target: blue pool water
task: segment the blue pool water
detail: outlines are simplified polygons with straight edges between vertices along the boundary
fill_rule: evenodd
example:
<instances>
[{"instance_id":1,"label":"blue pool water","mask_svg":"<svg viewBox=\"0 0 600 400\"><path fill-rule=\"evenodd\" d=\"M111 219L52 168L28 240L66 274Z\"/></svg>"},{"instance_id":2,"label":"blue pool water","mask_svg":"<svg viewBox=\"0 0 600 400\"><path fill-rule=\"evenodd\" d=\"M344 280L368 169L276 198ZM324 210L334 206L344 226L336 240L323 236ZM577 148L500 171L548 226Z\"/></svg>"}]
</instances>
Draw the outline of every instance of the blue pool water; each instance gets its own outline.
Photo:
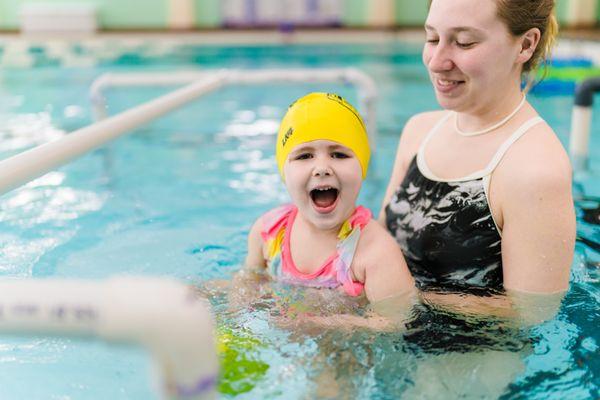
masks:
<instances>
[{"instance_id":1,"label":"blue pool water","mask_svg":"<svg viewBox=\"0 0 600 400\"><path fill-rule=\"evenodd\" d=\"M306 84L224 88L0 198L0 277L69 277L99 279L118 274L137 274L175 277L193 284L232 277L244 260L247 230L259 214L287 199L276 169L273 151L277 124L289 102L310 90L334 90L356 103L356 92L346 86ZM224 298L217 296L212 300L221 326L241 338L237 363L251 366L246 378L233 365L225 396L292 399L326 397L338 381L337 396L379 399L408 398L596 399L600 396L599 315L600 228L598 218L585 210L597 208L600 200L600 123L592 133L592 173L576 177L579 240L572 268L571 288L555 318L530 328L509 327L498 321L459 321L451 333L448 328L454 317L430 310L414 311L427 324L408 328L408 333L378 334L360 331L306 332L294 333L272 324L273 309L282 306L272 299L251 311L231 310ZM77 43L56 47L33 43L16 52L3 45L0 84L0 159L61 136L92 123L88 91L93 80L106 71L173 71L199 68L358 67L376 79L380 93L378 108L379 139L372 168L359 200L377 213L389 174L401 128L411 115L437 106L416 45L405 44L257 46L252 47L171 45L141 42L126 47L116 41L99 48ZM0 336L0 399L157 399L152 387L150 358L142 349L60 338L18 338ZM530 95L530 100L557 133L563 144L567 145L572 99L569 95ZM166 92L163 88L112 89L106 93L111 115ZM309 302L307 294L291 290L280 297L288 299L287 307Z\"/></svg>"}]
</instances>

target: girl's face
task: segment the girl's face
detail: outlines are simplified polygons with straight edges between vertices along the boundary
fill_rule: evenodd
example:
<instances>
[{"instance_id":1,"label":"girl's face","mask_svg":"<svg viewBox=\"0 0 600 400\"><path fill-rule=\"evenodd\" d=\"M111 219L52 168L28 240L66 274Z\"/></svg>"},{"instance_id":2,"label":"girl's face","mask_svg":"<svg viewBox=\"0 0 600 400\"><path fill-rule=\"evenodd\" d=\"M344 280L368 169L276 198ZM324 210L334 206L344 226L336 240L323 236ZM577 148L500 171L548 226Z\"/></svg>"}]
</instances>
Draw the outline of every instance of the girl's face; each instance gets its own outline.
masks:
<instances>
[{"instance_id":1,"label":"girl's face","mask_svg":"<svg viewBox=\"0 0 600 400\"><path fill-rule=\"evenodd\" d=\"M423 50L423 61L428 70L438 101L443 108L458 111L468 111L496 101L519 87L522 61L519 57L521 42L512 36L505 24L498 18L495 0L433 0L425 25L427 40Z\"/></svg>"},{"instance_id":2,"label":"girl's face","mask_svg":"<svg viewBox=\"0 0 600 400\"><path fill-rule=\"evenodd\" d=\"M341 225L354 211L356 200L362 184L362 170L359 162L352 151L346 147L333 141L323 140L317 140L301 144L291 151L284 165L285 184L294 204L298 207L299 213L305 220L317 228L323 230L338 230Z\"/></svg>"}]
</instances>

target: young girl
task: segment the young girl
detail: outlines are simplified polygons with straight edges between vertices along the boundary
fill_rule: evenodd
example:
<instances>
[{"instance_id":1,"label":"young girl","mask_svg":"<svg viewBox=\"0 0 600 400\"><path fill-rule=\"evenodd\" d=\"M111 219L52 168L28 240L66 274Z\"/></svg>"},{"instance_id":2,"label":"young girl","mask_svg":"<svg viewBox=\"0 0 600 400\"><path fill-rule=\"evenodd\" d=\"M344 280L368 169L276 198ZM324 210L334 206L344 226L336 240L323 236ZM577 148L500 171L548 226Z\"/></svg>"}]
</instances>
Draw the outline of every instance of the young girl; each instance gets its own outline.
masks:
<instances>
[{"instance_id":1,"label":"young girl","mask_svg":"<svg viewBox=\"0 0 600 400\"><path fill-rule=\"evenodd\" d=\"M406 292L415 286L398 245L386 230L374 221L369 210L355 203L367 171L370 153L367 133L363 122L357 111L341 97L334 94L312 93L301 98L290 106L281 124L277 139L276 154L279 170L293 202L269 211L256 221L249 233L246 266L266 268L274 279L290 284L342 290L350 296L358 296L364 293L371 303Z\"/></svg>"}]
</instances>

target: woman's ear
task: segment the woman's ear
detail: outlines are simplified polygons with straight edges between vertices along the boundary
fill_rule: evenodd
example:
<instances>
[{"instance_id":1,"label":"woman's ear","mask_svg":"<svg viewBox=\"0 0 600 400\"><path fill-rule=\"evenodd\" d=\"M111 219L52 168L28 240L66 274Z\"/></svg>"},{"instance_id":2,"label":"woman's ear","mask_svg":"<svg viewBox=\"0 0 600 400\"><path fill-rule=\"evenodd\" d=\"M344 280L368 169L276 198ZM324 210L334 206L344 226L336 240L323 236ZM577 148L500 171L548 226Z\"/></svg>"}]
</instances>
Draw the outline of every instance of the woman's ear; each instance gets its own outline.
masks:
<instances>
[{"instance_id":1,"label":"woman's ear","mask_svg":"<svg viewBox=\"0 0 600 400\"><path fill-rule=\"evenodd\" d=\"M521 36L519 41L520 45L520 49L517 60L519 63L524 64L531 59L540 41L541 37L541 31L537 28L531 28Z\"/></svg>"}]
</instances>

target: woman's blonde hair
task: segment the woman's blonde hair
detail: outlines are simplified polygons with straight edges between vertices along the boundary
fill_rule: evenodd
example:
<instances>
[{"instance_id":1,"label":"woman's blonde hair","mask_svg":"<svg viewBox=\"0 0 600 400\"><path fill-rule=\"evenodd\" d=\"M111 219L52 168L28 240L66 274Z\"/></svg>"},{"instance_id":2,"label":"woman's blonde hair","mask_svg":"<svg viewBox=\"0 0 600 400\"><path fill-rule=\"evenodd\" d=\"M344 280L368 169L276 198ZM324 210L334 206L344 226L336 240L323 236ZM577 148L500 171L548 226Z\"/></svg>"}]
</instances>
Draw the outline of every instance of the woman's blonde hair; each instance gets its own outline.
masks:
<instances>
[{"instance_id":1,"label":"woman's blonde hair","mask_svg":"<svg viewBox=\"0 0 600 400\"><path fill-rule=\"evenodd\" d=\"M525 90L527 91L535 82L536 76L536 72L539 67L543 67L542 79L546 72L547 63L549 59L558 34L558 23L554 14L555 4L555 0L495 0L497 7L497 12L500 19L505 23L512 35L519 36L533 28L539 29L541 36L540 40L531 58L523 65L522 74L527 83Z\"/></svg>"}]
</instances>

